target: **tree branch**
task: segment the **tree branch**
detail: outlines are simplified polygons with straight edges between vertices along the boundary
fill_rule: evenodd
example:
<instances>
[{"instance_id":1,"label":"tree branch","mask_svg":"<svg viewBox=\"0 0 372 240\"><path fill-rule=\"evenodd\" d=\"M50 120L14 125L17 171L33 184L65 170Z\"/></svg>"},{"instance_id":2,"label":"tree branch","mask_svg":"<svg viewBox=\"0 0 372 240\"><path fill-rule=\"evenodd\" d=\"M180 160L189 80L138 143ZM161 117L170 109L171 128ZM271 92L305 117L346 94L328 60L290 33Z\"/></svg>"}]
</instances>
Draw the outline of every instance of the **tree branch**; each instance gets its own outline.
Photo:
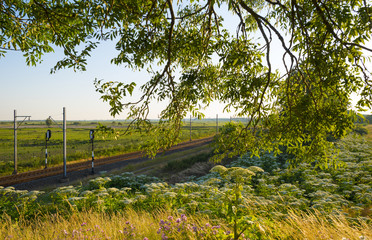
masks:
<instances>
[{"instance_id":1,"label":"tree branch","mask_svg":"<svg viewBox=\"0 0 372 240\"><path fill-rule=\"evenodd\" d=\"M321 8L317 2L317 0L311 0L314 5L316 9L316 10L323 21L329 33L330 32L333 36L333 37L341 43L341 44L346 45L353 46L372 52L372 49L366 47L362 45L354 43L346 42L339 38L339 36L335 33L331 24L327 19Z\"/></svg>"}]
</instances>

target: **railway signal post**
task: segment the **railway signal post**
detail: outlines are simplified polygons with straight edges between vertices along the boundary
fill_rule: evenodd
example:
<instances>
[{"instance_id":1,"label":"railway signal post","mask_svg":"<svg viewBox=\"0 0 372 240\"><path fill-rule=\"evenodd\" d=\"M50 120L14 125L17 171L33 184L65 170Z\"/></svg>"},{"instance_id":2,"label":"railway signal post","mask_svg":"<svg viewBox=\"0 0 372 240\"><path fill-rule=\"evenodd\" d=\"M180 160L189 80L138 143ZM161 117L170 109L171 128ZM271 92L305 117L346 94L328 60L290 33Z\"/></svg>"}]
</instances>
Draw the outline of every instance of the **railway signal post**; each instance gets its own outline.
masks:
<instances>
[{"instance_id":1,"label":"railway signal post","mask_svg":"<svg viewBox=\"0 0 372 240\"><path fill-rule=\"evenodd\" d=\"M47 148L47 144L51 136L51 130L47 130L46 135L46 144L45 159L45 170L47 167L47 161L48 155Z\"/></svg>"},{"instance_id":2,"label":"railway signal post","mask_svg":"<svg viewBox=\"0 0 372 240\"><path fill-rule=\"evenodd\" d=\"M92 146L92 167L91 174L94 174L94 130L90 130L90 133L89 134Z\"/></svg>"}]
</instances>

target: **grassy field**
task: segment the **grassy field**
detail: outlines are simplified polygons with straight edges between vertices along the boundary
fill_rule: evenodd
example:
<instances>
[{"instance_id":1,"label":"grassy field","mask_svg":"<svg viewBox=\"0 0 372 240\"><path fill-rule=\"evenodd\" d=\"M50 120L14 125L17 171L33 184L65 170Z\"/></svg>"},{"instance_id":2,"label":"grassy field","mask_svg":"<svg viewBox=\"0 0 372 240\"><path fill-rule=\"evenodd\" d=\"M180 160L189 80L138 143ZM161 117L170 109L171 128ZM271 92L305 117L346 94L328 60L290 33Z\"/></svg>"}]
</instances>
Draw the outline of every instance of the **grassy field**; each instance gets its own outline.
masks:
<instances>
[{"instance_id":1,"label":"grassy field","mask_svg":"<svg viewBox=\"0 0 372 240\"><path fill-rule=\"evenodd\" d=\"M31 170L43 168L45 165L45 133L49 128L52 132L52 137L48 143L48 166L52 166L62 164L63 160L63 151L62 153L63 142L62 129L57 127L48 128L45 123L41 121L33 121L31 122L25 122L18 130L18 172L23 172ZM91 158L91 143L89 139L89 133L90 129L95 129L98 123L94 121L72 121L67 123L67 161L71 161L82 160ZM121 136L117 140L98 137L94 139L95 156L96 158L116 155L140 150L140 146L144 144L148 138L146 135L142 135L138 133ZM14 168L14 149L13 122L0 122L0 175L8 175L12 173ZM215 119L205 120L192 120L192 124L191 139L197 139L214 135L216 130L216 124ZM102 124L119 130L125 128L127 123L124 121L107 121ZM181 138L185 141L189 140L189 121L185 120ZM362 126L369 131L365 138L372 143L372 124ZM230 120L228 119L219 119L219 127Z\"/></svg>"},{"instance_id":2,"label":"grassy field","mask_svg":"<svg viewBox=\"0 0 372 240\"><path fill-rule=\"evenodd\" d=\"M62 128L54 127L49 128L43 122L26 122L18 130L18 172L23 172L35 169L43 168L45 164L45 134L48 129L52 130L52 136L48 144L48 154L49 152L48 162L49 166L62 164L63 160L63 143ZM67 161L74 161L82 159L89 159L91 156L91 143L89 139L89 131L96 128L98 122L86 121L74 122L67 123ZM94 141L95 155L96 158L116 155L124 153L138 151L148 138L146 135L142 135L138 133L132 133L134 134L121 136L118 140L96 137ZM14 168L14 145L13 126L11 122L0 122L0 175L6 175L11 174ZM216 125L215 120L192 120L191 139L197 139L213 135L216 133ZM116 122L103 122L104 125L112 127L118 130L123 129L127 126L125 122L114 121ZM186 119L182 132L181 139L186 142L190 137L189 128L189 124ZM220 120L219 126L230 120Z\"/></svg>"}]
</instances>

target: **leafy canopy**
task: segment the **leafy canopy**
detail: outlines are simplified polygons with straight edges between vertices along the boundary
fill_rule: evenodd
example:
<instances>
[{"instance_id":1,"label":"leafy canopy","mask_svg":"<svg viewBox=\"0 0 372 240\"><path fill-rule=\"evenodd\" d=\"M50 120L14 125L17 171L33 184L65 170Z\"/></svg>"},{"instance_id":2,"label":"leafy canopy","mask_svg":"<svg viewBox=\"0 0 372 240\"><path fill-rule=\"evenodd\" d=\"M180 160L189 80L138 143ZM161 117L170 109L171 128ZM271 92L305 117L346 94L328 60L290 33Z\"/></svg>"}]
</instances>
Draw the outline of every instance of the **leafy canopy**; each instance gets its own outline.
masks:
<instances>
[{"instance_id":1,"label":"leafy canopy","mask_svg":"<svg viewBox=\"0 0 372 240\"><path fill-rule=\"evenodd\" d=\"M24 52L27 64L36 65L44 53L53 51L54 46L64 48L65 58L58 62L52 71L67 67L85 71L86 60L90 53L102 41L115 41L118 55L110 62L138 70L147 69L152 77L141 88L143 94L136 102L122 103L124 95L132 93L136 83L104 82L96 81L96 88L102 95L102 99L111 105L113 117L125 108L131 109L128 118L133 120L133 124L153 135L150 152L154 153L159 148L166 148L177 142L183 119L190 111L194 117L203 117L203 109L213 101L219 101L225 104L225 111L235 110L238 117L248 117L250 123L226 126L217 137L217 153L222 157L241 154L247 151L258 153L260 149L280 152L281 146L285 146L288 151L302 158L316 154L324 155L332 144L325 139L330 134L337 138L344 136L353 125L355 114L350 110L350 97L352 93L359 93L358 109L372 109L371 75L366 65L368 57L372 50L368 43L372 29L372 5L368 0L210 0L206 1L138 0L3 0L0 4L0 53L3 58L8 51L17 50ZM160 114L160 123L155 126L148 121L149 103L154 101L169 101L168 105ZM230 19L236 19L236 29L227 29L225 22ZM278 41L282 49L280 56L273 42ZM273 59L283 59L279 66L272 63Z\"/></svg>"}]
</instances>

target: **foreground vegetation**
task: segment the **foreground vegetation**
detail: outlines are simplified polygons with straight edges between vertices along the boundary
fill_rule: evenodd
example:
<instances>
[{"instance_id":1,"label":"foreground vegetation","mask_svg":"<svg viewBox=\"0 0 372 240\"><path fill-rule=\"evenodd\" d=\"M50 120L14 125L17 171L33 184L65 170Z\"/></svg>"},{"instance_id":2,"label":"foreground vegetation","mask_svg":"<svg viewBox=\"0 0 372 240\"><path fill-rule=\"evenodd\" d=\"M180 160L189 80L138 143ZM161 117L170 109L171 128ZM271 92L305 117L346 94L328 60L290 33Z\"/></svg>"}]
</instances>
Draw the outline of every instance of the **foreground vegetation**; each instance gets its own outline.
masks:
<instances>
[{"instance_id":1,"label":"foreground vegetation","mask_svg":"<svg viewBox=\"0 0 372 240\"><path fill-rule=\"evenodd\" d=\"M129 209L122 212L112 214L93 212L86 212L74 213L67 219L58 214L41 217L35 220L29 221L25 220L17 221L13 221L9 219L4 220L0 227L0 239L7 239L126 239L228 239L230 235L231 229L225 225L221 225L222 220L216 221L205 215L200 215L192 214L184 215L168 211L159 211L149 212L138 210ZM311 240L324 239L370 239L372 235L372 226L365 223L355 226L341 216L337 217L327 218L318 213L308 214L290 212L287 219L278 220L274 222L268 218L263 218L256 233L263 239L268 239L272 238L281 239L307 239ZM248 239L249 235L252 239L256 239L260 237L252 237L252 233L247 236L242 234L241 239Z\"/></svg>"},{"instance_id":2,"label":"foreground vegetation","mask_svg":"<svg viewBox=\"0 0 372 240\"><path fill-rule=\"evenodd\" d=\"M287 163L287 155L274 156L270 153L263 154L262 158L244 156L224 166L220 165L214 166L207 175L192 181L170 185L158 178L144 175L137 176L127 172L111 176L99 177L91 180L86 184L58 188L48 192L15 190L11 187L0 189L0 208L2 219L0 238L30 239L62 239L104 239L108 238L115 239L269 239L273 238L286 239L372 239L371 217L372 195L372 148L363 138L353 136L338 142L339 156L340 162L329 162L328 167L321 168L314 164L303 164L290 168Z\"/></svg>"}]
</instances>

